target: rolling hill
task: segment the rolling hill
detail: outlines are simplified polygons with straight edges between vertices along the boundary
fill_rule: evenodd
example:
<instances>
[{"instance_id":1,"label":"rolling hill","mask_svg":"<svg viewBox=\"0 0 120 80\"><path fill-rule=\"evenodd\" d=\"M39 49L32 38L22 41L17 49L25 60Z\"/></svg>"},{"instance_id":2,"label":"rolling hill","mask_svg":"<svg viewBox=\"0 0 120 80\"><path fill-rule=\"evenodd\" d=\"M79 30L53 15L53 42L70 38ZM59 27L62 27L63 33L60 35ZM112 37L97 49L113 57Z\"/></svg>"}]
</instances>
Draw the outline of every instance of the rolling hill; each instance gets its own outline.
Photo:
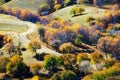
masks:
<instances>
[{"instance_id":1,"label":"rolling hill","mask_svg":"<svg viewBox=\"0 0 120 80\"><path fill-rule=\"evenodd\" d=\"M69 6L61 9L49 15L50 16L54 17L58 17L63 18L63 19L72 21L72 22L80 24L85 24L83 25L87 24L85 21L87 17L92 17L96 18L102 16L104 14L105 10L103 9L98 8L90 6L82 5L80 5L81 7L85 9L85 10L82 15L80 15L73 17L70 15L70 9L76 6L77 5L72 5L74 6Z\"/></svg>"},{"instance_id":2,"label":"rolling hill","mask_svg":"<svg viewBox=\"0 0 120 80\"><path fill-rule=\"evenodd\" d=\"M5 7L11 7L9 8L18 7L23 9L27 9L25 8L29 9L31 9L29 10L35 13L40 5L42 4L46 4L48 0L11 0L11 1L5 4L2 5Z\"/></svg>"}]
</instances>

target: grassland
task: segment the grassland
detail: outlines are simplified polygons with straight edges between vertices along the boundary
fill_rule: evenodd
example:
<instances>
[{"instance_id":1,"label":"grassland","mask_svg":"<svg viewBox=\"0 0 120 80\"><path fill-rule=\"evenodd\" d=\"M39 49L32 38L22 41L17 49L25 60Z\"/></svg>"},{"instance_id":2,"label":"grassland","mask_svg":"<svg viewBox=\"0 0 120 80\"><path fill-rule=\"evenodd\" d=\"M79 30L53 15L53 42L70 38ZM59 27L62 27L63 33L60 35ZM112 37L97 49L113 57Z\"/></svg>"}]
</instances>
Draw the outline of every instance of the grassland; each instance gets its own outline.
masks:
<instances>
[{"instance_id":1,"label":"grassland","mask_svg":"<svg viewBox=\"0 0 120 80\"><path fill-rule=\"evenodd\" d=\"M10 7L11 8L18 7L22 9L28 9L33 12L36 12L39 6L43 4L46 4L47 2L47 0L13 0L3 5L5 7Z\"/></svg>"},{"instance_id":2,"label":"grassland","mask_svg":"<svg viewBox=\"0 0 120 80\"><path fill-rule=\"evenodd\" d=\"M8 31L12 32L16 32L20 33L26 31L27 29L27 27L26 26L18 25L13 25L0 23L0 31L5 31L10 32Z\"/></svg>"},{"instance_id":3,"label":"grassland","mask_svg":"<svg viewBox=\"0 0 120 80\"><path fill-rule=\"evenodd\" d=\"M6 34L12 37L13 38L13 42L17 45L20 41L22 43L21 47L27 46L24 44L27 44L16 35L19 33L24 32L29 28L25 25L24 24L20 24L16 25L8 22L9 21L15 21L19 22L19 19L16 18L12 16L8 15L0 14L0 33ZM33 54L28 50L26 51L21 52L23 53L22 58L23 56L24 62L28 65L30 65L34 63L38 62L34 57L33 59L34 54ZM4 54L4 56L9 56L6 54Z\"/></svg>"},{"instance_id":4,"label":"grassland","mask_svg":"<svg viewBox=\"0 0 120 80\"><path fill-rule=\"evenodd\" d=\"M2 5L4 3L3 0L0 0L0 5Z\"/></svg>"},{"instance_id":5,"label":"grassland","mask_svg":"<svg viewBox=\"0 0 120 80\"><path fill-rule=\"evenodd\" d=\"M70 9L73 7L78 6L76 5L71 6L67 7L66 7L57 11L52 14L51 15L51 16L58 17L71 21L75 23L83 24L86 25L87 23L86 24L85 19L88 17L92 17L96 18L102 16L105 11L104 9L100 9L95 7L83 5L79 5L80 6L85 9L85 13L84 11L81 15L73 17L70 15Z\"/></svg>"}]
</instances>

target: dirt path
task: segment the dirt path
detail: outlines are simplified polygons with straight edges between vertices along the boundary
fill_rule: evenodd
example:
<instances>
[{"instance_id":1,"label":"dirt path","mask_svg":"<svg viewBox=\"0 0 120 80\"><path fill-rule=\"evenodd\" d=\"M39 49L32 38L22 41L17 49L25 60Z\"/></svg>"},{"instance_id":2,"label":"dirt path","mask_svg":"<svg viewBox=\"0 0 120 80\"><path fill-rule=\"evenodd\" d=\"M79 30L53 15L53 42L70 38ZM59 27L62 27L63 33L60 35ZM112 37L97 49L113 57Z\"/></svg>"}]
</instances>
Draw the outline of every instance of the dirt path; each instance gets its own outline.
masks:
<instances>
[{"instance_id":1,"label":"dirt path","mask_svg":"<svg viewBox=\"0 0 120 80\"><path fill-rule=\"evenodd\" d=\"M24 21L19 21L21 20L16 21L10 20L6 20L0 19L0 22L11 25L15 24L13 25L22 25L20 24L27 26L28 27L27 31L20 33L17 34L17 35L20 39L21 40L25 42L26 43L26 47L30 41L27 37L28 34L30 34L36 30L36 25L30 22ZM52 55L59 55L57 56L61 55L61 54L46 47L47 46L42 45L42 48L36 51L40 52L39 53L43 52L48 53Z\"/></svg>"}]
</instances>

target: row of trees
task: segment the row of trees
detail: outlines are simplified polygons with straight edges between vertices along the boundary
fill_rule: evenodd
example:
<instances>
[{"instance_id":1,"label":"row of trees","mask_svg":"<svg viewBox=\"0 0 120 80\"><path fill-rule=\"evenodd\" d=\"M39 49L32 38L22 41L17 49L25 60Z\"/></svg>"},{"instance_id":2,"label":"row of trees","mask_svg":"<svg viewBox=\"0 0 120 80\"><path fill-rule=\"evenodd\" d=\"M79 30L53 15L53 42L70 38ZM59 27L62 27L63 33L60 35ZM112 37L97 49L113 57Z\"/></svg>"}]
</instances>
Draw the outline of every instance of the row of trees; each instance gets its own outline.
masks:
<instances>
[{"instance_id":1,"label":"row of trees","mask_svg":"<svg viewBox=\"0 0 120 80\"><path fill-rule=\"evenodd\" d=\"M60 56L55 56L49 55L45 56L45 58L42 65L38 64L35 65L34 63L34 68L32 65L31 69L33 74L34 72L34 75L38 75L42 72L39 71L43 69L41 68L43 68L51 73L48 74L51 74L52 78L51 76L51 80L61 79L66 80L66 79L71 80L76 80L77 77L81 77L91 73L94 74L94 70L103 70L104 68L108 68L113 66L117 61L113 58L111 58L105 59L103 55L103 54L96 52L94 53L93 53L89 55L86 53L81 53L77 55L73 54L65 54L59 57ZM92 68L93 65L97 67L96 68Z\"/></svg>"},{"instance_id":2,"label":"row of trees","mask_svg":"<svg viewBox=\"0 0 120 80\"><path fill-rule=\"evenodd\" d=\"M1 61L0 66L1 66L0 69L1 74L2 73L7 73L5 74L11 76L9 77L14 77L22 79L26 77L29 77L30 76L29 69L25 63L23 62L23 58L18 55L14 55L14 56L10 58L6 57L1 57L0 60Z\"/></svg>"},{"instance_id":3,"label":"row of trees","mask_svg":"<svg viewBox=\"0 0 120 80\"><path fill-rule=\"evenodd\" d=\"M11 15L16 17L20 19L25 21L29 21L34 23L38 22L44 25L46 25L49 21L49 19L48 18L39 16L39 14L34 14L27 9L21 9L17 7L13 8L5 7L0 6L0 13L3 14ZM43 9L39 9L38 12L41 11L45 10ZM44 6L43 7L44 9Z\"/></svg>"},{"instance_id":4,"label":"row of trees","mask_svg":"<svg viewBox=\"0 0 120 80\"><path fill-rule=\"evenodd\" d=\"M92 79L99 80L108 80L112 79L117 80L120 78L118 75L119 75L120 69L119 70L120 64L118 63L116 64L110 68L106 69L108 70L96 71L98 72L91 74L93 75L89 75L83 78L83 80L88 80ZM115 76L116 76L116 77L115 78Z\"/></svg>"},{"instance_id":5,"label":"row of trees","mask_svg":"<svg viewBox=\"0 0 120 80\"><path fill-rule=\"evenodd\" d=\"M119 3L120 1L118 0L73 0L75 1L71 0L52 0L48 1L48 4L46 7L47 8L48 5L49 6L49 9L52 11L54 11L54 9L57 10L63 7L68 6L74 4L78 4L83 3L97 6L101 7L105 4L112 4Z\"/></svg>"}]
</instances>

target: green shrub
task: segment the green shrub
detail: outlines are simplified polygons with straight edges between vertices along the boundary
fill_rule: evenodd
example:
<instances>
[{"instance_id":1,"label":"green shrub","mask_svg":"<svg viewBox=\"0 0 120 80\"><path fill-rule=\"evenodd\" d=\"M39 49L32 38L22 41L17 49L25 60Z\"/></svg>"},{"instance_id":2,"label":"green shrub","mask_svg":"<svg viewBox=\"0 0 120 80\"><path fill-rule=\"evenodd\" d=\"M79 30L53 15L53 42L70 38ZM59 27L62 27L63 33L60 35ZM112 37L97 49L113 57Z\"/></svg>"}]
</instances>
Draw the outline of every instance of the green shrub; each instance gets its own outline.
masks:
<instances>
[{"instance_id":1,"label":"green shrub","mask_svg":"<svg viewBox=\"0 0 120 80\"><path fill-rule=\"evenodd\" d=\"M75 16L80 14L85 11L84 8L82 8L78 6L71 8L70 13L70 15Z\"/></svg>"},{"instance_id":2,"label":"green shrub","mask_svg":"<svg viewBox=\"0 0 120 80\"><path fill-rule=\"evenodd\" d=\"M30 71L34 74L36 75L40 73L39 72L42 67L42 65L38 63L35 63L30 66Z\"/></svg>"},{"instance_id":3,"label":"green shrub","mask_svg":"<svg viewBox=\"0 0 120 80\"><path fill-rule=\"evenodd\" d=\"M46 4L41 5L38 9L39 16L40 15L45 15L49 14L50 9L50 5Z\"/></svg>"},{"instance_id":4,"label":"green shrub","mask_svg":"<svg viewBox=\"0 0 120 80\"><path fill-rule=\"evenodd\" d=\"M74 47L72 43L65 43L63 44L59 47L59 50L64 53L69 53L74 51Z\"/></svg>"},{"instance_id":5,"label":"green shrub","mask_svg":"<svg viewBox=\"0 0 120 80\"><path fill-rule=\"evenodd\" d=\"M10 61L6 66L7 73L12 77L23 78L24 77L28 77L29 73L29 70L27 66L23 61L23 58L18 55L15 55L11 57ZM26 74L27 74L27 75L26 76Z\"/></svg>"},{"instance_id":6,"label":"green shrub","mask_svg":"<svg viewBox=\"0 0 120 80\"><path fill-rule=\"evenodd\" d=\"M47 70L51 71L51 72L57 69L58 67L58 65L59 67L62 62L61 58L60 60L59 57L50 55L46 55L43 63L43 68L45 68Z\"/></svg>"},{"instance_id":7,"label":"green shrub","mask_svg":"<svg viewBox=\"0 0 120 80\"><path fill-rule=\"evenodd\" d=\"M104 67L108 68L114 65L116 61L114 58L107 58L107 59L103 61Z\"/></svg>"},{"instance_id":8,"label":"green shrub","mask_svg":"<svg viewBox=\"0 0 120 80\"><path fill-rule=\"evenodd\" d=\"M53 80L76 80L76 74L73 72L68 70L64 70L64 71L59 72L53 75L54 76L50 79Z\"/></svg>"},{"instance_id":9,"label":"green shrub","mask_svg":"<svg viewBox=\"0 0 120 80\"><path fill-rule=\"evenodd\" d=\"M104 80L108 77L114 76L112 77L117 76L119 76L120 72L120 68L118 67L120 67L120 63L119 63L117 64L116 64L110 68L106 69L107 70L98 71L87 77L88 78L90 78L87 80ZM87 78L85 77L82 79L85 80Z\"/></svg>"},{"instance_id":10,"label":"green shrub","mask_svg":"<svg viewBox=\"0 0 120 80\"><path fill-rule=\"evenodd\" d=\"M87 19L86 17L86 22L90 22L95 20L96 19L92 17L88 17Z\"/></svg>"},{"instance_id":11,"label":"green shrub","mask_svg":"<svg viewBox=\"0 0 120 80\"><path fill-rule=\"evenodd\" d=\"M0 57L0 72L2 73L6 72L6 66L10 60L8 57Z\"/></svg>"}]
</instances>

